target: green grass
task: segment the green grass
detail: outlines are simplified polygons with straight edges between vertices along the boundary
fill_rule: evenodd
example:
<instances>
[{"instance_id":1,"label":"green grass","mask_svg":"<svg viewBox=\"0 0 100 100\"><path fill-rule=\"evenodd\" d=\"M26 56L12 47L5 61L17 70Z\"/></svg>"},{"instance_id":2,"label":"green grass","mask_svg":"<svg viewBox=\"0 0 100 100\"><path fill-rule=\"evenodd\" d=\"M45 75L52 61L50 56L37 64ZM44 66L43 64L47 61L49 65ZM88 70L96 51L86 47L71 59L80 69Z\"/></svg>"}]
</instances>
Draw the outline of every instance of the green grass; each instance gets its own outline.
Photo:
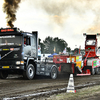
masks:
<instances>
[{"instance_id":1,"label":"green grass","mask_svg":"<svg viewBox=\"0 0 100 100\"><path fill-rule=\"evenodd\" d=\"M97 86L88 87L78 90L76 90L76 93L63 93L56 95L54 95L47 99L48 100L85 100L85 98L93 97L95 95L99 95L100 93L100 86L99 85Z\"/></svg>"}]
</instances>

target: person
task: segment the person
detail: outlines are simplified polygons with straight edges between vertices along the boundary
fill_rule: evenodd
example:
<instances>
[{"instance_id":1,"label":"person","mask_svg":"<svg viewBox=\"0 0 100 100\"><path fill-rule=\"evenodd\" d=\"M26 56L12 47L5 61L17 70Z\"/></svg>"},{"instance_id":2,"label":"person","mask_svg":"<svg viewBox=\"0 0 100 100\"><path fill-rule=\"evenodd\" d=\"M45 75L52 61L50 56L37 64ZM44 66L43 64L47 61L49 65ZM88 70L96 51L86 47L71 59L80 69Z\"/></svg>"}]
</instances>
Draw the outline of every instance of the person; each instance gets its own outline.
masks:
<instances>
[{"instance_id":1,"label":"person","mask_svg":"<svg viewBox=\"0 0 100 100\"><path fill-rule=\"evenodd\" d=\"M24 44L26 44L26 38L24 38Z\"/></svg>"}]
</instances>

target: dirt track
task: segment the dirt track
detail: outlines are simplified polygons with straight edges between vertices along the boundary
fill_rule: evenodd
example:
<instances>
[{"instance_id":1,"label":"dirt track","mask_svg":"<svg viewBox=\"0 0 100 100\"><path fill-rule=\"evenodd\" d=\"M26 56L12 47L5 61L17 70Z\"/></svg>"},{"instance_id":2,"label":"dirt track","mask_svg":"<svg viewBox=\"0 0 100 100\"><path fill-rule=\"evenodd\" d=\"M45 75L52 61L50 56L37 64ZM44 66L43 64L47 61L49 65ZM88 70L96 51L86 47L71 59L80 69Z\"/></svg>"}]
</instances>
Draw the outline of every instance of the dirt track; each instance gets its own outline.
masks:
<instances>
[{"instance_id":1,"label":"dirt track","mask_svg":"<svg viewBox=\"0 0 100 100\"><path fill-rule=\"evenodd\" d=\"M66 88L67 86L68 81L69 77L70 76L64 75L64 77L62 76L61 75L58 79L54 80L51 79L47 77L39 77L39 75L36 79L32 80L23 80L23 78L21 77L8 77L8 78L4 80L0 80L0 95L1 99L5 97L11 97L23 95L31 94L40 92L48 90L63 88ZM88 84L92 82L92 83L99 82L100 78L100 75L96 75L94 76L90 76L74 77L74 80L75 86L80 85Z\"/></svg>"}]
</instances>

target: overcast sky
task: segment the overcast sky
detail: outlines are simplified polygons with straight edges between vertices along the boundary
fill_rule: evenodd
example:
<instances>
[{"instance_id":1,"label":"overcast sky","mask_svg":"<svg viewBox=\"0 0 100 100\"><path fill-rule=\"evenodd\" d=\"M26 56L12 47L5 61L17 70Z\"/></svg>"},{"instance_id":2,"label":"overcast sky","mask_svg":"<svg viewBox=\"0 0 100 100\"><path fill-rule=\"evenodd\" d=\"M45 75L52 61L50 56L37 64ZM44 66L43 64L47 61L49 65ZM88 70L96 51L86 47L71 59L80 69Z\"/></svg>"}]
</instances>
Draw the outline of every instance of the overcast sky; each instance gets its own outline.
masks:
<instances>
[{"instance_id":1,"label":"overcast sky","mask_svg":"<svg viewBox=\"0 0 100 100\"><path fill-rule=\"evenodd\" d=\"M17 11L16 16L17 20L13 23L15 27L17 27L24 31L28 31L30 32L34 31L38 31L39 35L39 39L40 37L42 40L42 41L47 37L49 36L54 37L58 37L65 40L68 44L69 48L70 46L72 50L73 49L76 47L78 47L81 45L82 50L84 47L85 38L83 35L84 31L86 33L100 33L100 0L21 0L19 7ZM4 14L2 6L3 6L3 0L0 0L0 27L6 27L6 14ZM99 38L98 45L99 47L100 45L100 40Z\"/></svg>"}]
</instances>

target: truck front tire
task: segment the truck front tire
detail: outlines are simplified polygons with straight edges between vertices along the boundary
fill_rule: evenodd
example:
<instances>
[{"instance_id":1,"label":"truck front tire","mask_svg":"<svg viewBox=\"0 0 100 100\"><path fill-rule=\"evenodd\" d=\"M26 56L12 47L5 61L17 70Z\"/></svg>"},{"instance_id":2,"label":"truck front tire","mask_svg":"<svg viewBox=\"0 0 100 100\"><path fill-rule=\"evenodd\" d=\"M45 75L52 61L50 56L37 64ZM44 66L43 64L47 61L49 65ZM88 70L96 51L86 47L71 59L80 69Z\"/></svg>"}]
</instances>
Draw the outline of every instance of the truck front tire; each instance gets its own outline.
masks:
<instances>
[{"instance_id":1,"label":"truck front tire","mask_svg":"<svg viewBox=\"0 0 100 100\"><path fill-rule=\"evenodd\" d=\"M2 79L6 79L8 77L8 73L5 71L0 71L0 78Z\"/></svg>"},{"instance_id":2,"label":"truck front tire","mask_svg":"<svg viewBox=\"0 0 100 100\"><path fill-rule=\"evenodd\" d=\"M35 73L35 69L33 65L34 64L29 64L26 69L27 70L23 72L23 77L26 79L32 80L34 77Z\"/></svg>"},{"instance_id":3,"label":"truck front tire","mask_svg":"<svg viewBox=\"0 0 100 100\"><path fill-rule=\"evenodd\" d=\"M54 66L51 70L51 72L50 76L52 79L56 79L58 74L57 68L55 67Z\"/></svg>"}]
</instances>

